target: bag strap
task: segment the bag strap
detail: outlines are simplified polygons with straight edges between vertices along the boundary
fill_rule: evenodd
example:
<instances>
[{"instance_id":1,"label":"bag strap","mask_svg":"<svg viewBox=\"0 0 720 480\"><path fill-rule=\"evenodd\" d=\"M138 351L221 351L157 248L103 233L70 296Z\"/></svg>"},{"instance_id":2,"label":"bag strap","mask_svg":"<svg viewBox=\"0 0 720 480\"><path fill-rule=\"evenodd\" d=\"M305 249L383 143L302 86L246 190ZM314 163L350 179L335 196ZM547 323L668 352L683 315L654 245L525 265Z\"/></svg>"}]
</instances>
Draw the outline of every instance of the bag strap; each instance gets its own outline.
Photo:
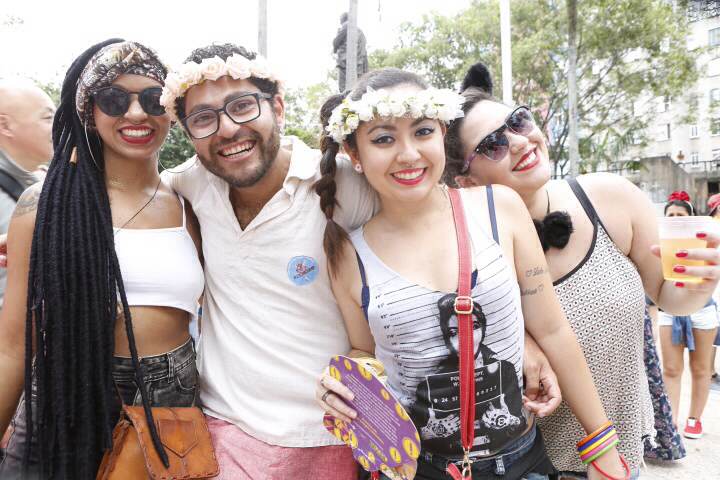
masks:
<instances>
[{"instance_id":1,"label":"bag strap","mask_svg":"<svg viewBox=\"0 0 720 480\"><path fill-rule=\"evenodd\" d=\"M7 193L16 203L24 190L24 186L13 177L5 171L0 169L0 189Z\"/></svg>"},{"instance_id":2,"label":"bag strap","mask_svg":"<svg viewBox=\"0 0 720 480\"><path fill-rule=\"evenodd\" d=\"M131 358L134 369L136 383L141 394L143 410L144 410L149 430L153 445L165 468L170 468L169 458L161 441L153 415L148 392L144 382L143 374L137 350L131 318L129 311L129 305L123 301L122 310L122 314L125 324ZM121 299L125 298L124 286L120 285L122 295ZM118 396L120 393L115 383L115 385ZM125 404L121 396L121 403Z\"/></svg>"},{"instance_id":3,"label":"bag strap","mask_svg":"<svg viewBox=\"0 0 720 480\"><path fill-rule=\"evenodd\" d=\"M459 359L461 440L464 452L461 472L454 463L450 463L447 468L447 472L455 480L462 480L471 479L471 461L469 456L474 440L475 406L475 396L473 322L472 314L473 310L473 301L471 296L472 266L470 248L470 243L465 214L459 190L455 189L448 189L455 225L458 248L459 271L458 276L458 290L454 306L459 328Z\"/></svg>"}]
</instances>

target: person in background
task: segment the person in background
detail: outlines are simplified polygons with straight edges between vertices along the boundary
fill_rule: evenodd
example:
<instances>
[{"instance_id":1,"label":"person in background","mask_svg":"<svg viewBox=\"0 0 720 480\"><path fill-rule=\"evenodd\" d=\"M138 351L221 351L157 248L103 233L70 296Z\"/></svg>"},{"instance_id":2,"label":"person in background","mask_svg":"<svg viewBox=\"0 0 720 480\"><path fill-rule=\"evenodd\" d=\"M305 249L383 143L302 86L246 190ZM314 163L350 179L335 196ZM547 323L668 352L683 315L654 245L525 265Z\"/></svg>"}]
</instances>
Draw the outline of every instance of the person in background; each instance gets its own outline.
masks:
<instances>
[{"instance_id":1,"label":"person in background","mask_svg":"<svg viewBox=\"0 0 720 480\"><path fill-rule=\"evenodd\" d=\"M690 411L683 433L686 438L700 438L703 433L701 419L708 397L712 371L712 344L717 332L718 316L716 303L712 298L703 308L690 315L677 316L662 311L658 311L658 324L660 328L660 337L663 362L663 376L674 415L676 425L678 420L681 388L681 379L684 367L684 349L688 348L690 367L692 374ZM664 209L665 217L676 217L693 216L695 211L686 192L681 191L670 194Z\"/></svg>"},{"instance_id":2,"label":"person in background","mask_svg":"<svg viewBox=\"0 0 720 480\"><path fill-rule=\"evenodd\" d=\"M711 378L711 382L710 389L720 391L720 374L714 369L717 350L717 347L720 346L720 329L719 329L714 341L714 345L712 355L711 367L713 371ZM709 216L713 217L716 221L720 221L720 194L713 194L708 200ZM720 302L720 287L714 291L713 298L716 303Z\"/></svg>"},{"instance_id":3,"label":"person in background","mask_svg":"<svg viewBox=\"0 0 720 480\"><path fill-rule=\"evenodd\" d=\"M51 130L55 107L49 96L31 81L24 79L0 79L0 234L7 233L11 216L19 197L24 190L41 179L36 173L38 168L49 161L53 155L51 135ZM6 269L0 269L0 307L2 306L7 276Z\"/></svg>"}]
</instances>

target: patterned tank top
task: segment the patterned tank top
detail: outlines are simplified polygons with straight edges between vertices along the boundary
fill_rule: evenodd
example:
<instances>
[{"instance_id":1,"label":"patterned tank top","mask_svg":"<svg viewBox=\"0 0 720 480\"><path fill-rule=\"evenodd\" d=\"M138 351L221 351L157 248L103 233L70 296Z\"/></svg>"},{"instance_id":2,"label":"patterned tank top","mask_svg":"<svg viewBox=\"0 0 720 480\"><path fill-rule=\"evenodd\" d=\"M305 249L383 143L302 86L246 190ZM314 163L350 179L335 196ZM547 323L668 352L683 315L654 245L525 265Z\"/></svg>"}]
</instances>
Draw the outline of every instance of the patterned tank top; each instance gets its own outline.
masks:
<instances>
[{"instance_id":1,"label":"patterned tank top","mask_svg":"<svg viewBox=\"0 0 720 480\"><path fill-rule=\"evenodd\" d=\"M568 182L594 227L593 240L585 258L570 272L554 283L556 293L581 346L608 417L615 423L620 438L619 451L624 455L632 470L640 467L643 454L643 437L654 434L653 412L643 357L643 343L645 299L641 278L633 262L614 244L585 193L575 179ZM556 468L561 471L585 472L586 468L580 461L575 446L586 434L564 401L552 416L537 420L544 436L548 454Z\"/></svg>"},{"instance_id":2,"label":"patterned tank top","mask_svg":"<svg viewBox=\"0 0 720 480\"><path fill-rule=\"evenodd\" d=\"M384 364L388 376L387 386L407 409L420 433L423 450L452 459L462 456L459 413L458 325L453 308L454 293L449 294L428 289L404 278L382 262L365 242L362 228L351 233L350 237L357 252L363 285L363 305L376 345L376 357ZM522 366L524 326L518 285L512 269L497 241L485 233L480 217L486 215L464 199L474 267L471 295L474 301L474 324L476 399L475 443L471 455L476 457L496 454L525 431L528 424L528 414L522 405ZM491 188L487 188L493 232L497 238Z\"/></svg>"}]
</instances>

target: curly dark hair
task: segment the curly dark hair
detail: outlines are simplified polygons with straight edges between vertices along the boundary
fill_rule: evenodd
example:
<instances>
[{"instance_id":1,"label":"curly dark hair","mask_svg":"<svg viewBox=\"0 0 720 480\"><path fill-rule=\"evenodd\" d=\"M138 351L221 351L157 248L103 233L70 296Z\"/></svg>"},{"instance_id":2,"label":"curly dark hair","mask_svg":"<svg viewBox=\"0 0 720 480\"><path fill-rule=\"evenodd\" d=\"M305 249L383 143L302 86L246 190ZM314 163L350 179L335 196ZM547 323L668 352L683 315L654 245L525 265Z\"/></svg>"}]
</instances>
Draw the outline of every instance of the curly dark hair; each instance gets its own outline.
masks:
<instances>
[{"instance_id":1,"label":"curly dark hair","mask_svg":"<svg viewBox=\"0 0 720 480\"><path fill-rule=\"evenodd\" d=\"M193 50L189 56L185 59L184 63L193 62L199 64L205 59L217 56L223 60L235 54L241 55L249 60L253 60L257 57L257 53L235 44L226 43L224 44L214 44ZM270 80L251 77L248 80L262 92L273 96L279 93L278 83ZM178 97L175 101L175 107L178 119L182 119L186 116L185 107L185 95Z\"/></svg>"}]
</instances>

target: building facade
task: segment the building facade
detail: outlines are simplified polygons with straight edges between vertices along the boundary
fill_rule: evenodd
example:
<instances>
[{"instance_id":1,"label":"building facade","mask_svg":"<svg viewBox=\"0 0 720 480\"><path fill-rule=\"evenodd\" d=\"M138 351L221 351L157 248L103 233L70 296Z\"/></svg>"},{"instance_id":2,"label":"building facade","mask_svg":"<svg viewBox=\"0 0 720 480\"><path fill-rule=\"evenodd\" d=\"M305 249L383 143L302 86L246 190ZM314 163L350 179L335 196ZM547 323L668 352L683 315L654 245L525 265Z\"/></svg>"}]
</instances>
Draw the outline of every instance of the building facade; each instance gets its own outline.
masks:
<instances>
[{"instance_id":1,"label":"building facade","mask_svg":"<svg viewBox=\"0 0 720 480\"><path fill-rule=\"evenodd\" d=\"M704 212L707 197L720 191L720 1L689 1L686 8L691 30L687 40L688 51L703 50L698 59L699 79L695 85L690 86L680 98L645 98L637 102L636 111L646 114L651 119L645 132L645 143L629 149L627 159L639 157L647 168L627 175L657 202L664 202L670 192L680 189L687 190L700 212ZM674 171L674 175L658 175L650 170L661 165L662 172ZM676 164L679 168L673 168L668 162Z\"/></svg>"}]
</instances>

